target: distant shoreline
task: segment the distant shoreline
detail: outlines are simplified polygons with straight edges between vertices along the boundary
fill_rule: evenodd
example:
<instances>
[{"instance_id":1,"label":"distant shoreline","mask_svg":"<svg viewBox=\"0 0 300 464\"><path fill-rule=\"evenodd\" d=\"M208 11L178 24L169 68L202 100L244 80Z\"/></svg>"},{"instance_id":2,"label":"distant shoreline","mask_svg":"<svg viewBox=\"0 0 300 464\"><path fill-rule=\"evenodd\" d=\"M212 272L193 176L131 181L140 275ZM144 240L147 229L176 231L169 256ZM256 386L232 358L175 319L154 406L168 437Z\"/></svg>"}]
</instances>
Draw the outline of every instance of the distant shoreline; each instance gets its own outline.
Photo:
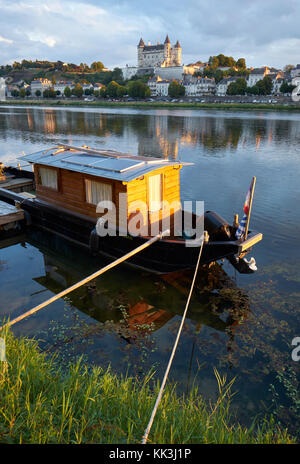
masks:
<instances>
[{"instance_id":1,"label":"distant shoreline","mask_svg":"<svg viewBox=\"0 0 300 464\"><path fill-rule=\"evenodd\" d=\"M213 103L171 102L114 102L100 101L88 102L80 100L71 101L57 100L50 101L48 100L41 100L37 101L33 100L11 100L3 102L0 102L0 106L50 106L97 107L120 107L143 108L149 108L188 109L210 109L243 110L256 110L287 111L300 112L300 104L292 104L288 105L278 104L228 103Z\"/></svg>"}]
</instances>

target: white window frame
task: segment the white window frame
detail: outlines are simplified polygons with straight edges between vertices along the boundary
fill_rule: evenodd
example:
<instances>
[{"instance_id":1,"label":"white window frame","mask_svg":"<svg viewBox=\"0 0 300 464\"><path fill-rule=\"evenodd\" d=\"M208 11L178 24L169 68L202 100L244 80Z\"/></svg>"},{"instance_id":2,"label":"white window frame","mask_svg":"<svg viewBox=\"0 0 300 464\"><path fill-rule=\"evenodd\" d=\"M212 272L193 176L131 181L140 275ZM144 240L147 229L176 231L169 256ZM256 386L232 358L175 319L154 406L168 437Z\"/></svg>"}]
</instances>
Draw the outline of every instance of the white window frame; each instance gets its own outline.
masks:
<instances>
[{"instance_id":1,"label":"white window frame","mask_svg":"<svg viewBox=\"0 0 300 464\"><path fill-rule=\"evenodd\" d=\"M149 212L152 213L156 212L162 209L163 199L163 175L161 174L157 174L149 177L148 180L149 203ZM155 178L157 181L159 177L160 181L159 189L155 192L152 190L154 186Z\"/></svg>"}]
</instances>

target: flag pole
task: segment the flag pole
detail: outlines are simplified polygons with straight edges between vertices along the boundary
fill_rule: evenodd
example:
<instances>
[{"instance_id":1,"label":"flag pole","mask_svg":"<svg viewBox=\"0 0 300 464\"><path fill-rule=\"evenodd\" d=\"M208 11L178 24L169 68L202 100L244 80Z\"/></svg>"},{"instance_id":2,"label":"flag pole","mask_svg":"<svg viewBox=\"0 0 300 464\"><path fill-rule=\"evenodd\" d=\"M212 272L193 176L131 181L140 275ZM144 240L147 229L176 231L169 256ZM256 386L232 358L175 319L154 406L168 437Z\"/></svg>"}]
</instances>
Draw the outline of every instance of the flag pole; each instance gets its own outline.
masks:
<instances>
[{"instance_id":1,"label":"flag pole","mask_svg":"<svg viewBox=\"0 0 300 464\"><path fill-rule=\"evenodd\" d=\"M252 181L250 189L250 198L249 207L249 211L246 224L245 231L244 240L246 240L247 239L248 231L249 224L251 211L253 198L255 186L256 181L256 177L254 176L252 179Z\"/></svg>"}]
</instances>

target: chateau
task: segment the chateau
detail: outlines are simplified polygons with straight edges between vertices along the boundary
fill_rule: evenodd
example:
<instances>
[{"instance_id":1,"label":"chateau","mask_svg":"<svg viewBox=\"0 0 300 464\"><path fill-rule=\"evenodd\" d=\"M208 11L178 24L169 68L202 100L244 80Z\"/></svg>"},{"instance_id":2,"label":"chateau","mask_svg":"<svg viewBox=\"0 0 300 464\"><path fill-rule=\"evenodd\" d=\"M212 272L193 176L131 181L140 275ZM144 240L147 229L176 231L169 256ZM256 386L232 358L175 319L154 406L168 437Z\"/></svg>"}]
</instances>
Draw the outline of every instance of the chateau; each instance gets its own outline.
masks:
<instances>
[{"instance_id":1,"label":"chateau","mask_svg":"<svg viewBox=\"0 0 300 464\"><path fill-rule=\"evenodd\" d=\"M141 38L137 47L138 67L141 68L158 67L162 67L181 66L181 47L178 40L172 49L171 45L170 40L167 34L164 44L159 43L155 45L147 44L146 46L142 38Z\"/></svg>"}]
</instances>

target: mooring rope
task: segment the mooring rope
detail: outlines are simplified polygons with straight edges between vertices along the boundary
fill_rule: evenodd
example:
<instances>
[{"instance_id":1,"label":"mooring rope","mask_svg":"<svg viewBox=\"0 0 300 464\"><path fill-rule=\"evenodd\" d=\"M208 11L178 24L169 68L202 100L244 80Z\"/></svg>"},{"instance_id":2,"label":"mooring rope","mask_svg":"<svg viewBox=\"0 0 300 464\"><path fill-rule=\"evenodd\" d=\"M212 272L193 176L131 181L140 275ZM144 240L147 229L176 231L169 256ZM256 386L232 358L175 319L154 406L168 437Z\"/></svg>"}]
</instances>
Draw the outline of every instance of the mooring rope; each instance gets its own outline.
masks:
<instances>
[{"instance_id":1,"label":"mooring rope","mask_svg":"<svg viewBox=\"0 0 300 464\"><path fill-rule=\"evenodd\" d=\"M166 370L164 376L152 413L148 424L143 436L142 440L142 444L146 444L153 422L161 400L163 392L167 379L175 354L184 323L189 305L194 286L201 258L204 241L204 236L203 236L198 257L190 290L187 300L185 308L174 345L172 350Z\"/></svg>"},{"instance_id":2,"label":"mooring rope","mask_svg":"<svg viewBox=\"0 0 300 464\"><path fill-rule=\"evenodd\" d=\"M77 283L55 295L47 300L28 311L19 316L0 327L0 331L6 327L9 327L29 316L35 313L46 306L78 288L99 276L138 253L150 246L154 243L170 233L171 231L167 230L150 239L143 244L136 248L104 267L87 277Z\"/></svg>"}]
</instances>

